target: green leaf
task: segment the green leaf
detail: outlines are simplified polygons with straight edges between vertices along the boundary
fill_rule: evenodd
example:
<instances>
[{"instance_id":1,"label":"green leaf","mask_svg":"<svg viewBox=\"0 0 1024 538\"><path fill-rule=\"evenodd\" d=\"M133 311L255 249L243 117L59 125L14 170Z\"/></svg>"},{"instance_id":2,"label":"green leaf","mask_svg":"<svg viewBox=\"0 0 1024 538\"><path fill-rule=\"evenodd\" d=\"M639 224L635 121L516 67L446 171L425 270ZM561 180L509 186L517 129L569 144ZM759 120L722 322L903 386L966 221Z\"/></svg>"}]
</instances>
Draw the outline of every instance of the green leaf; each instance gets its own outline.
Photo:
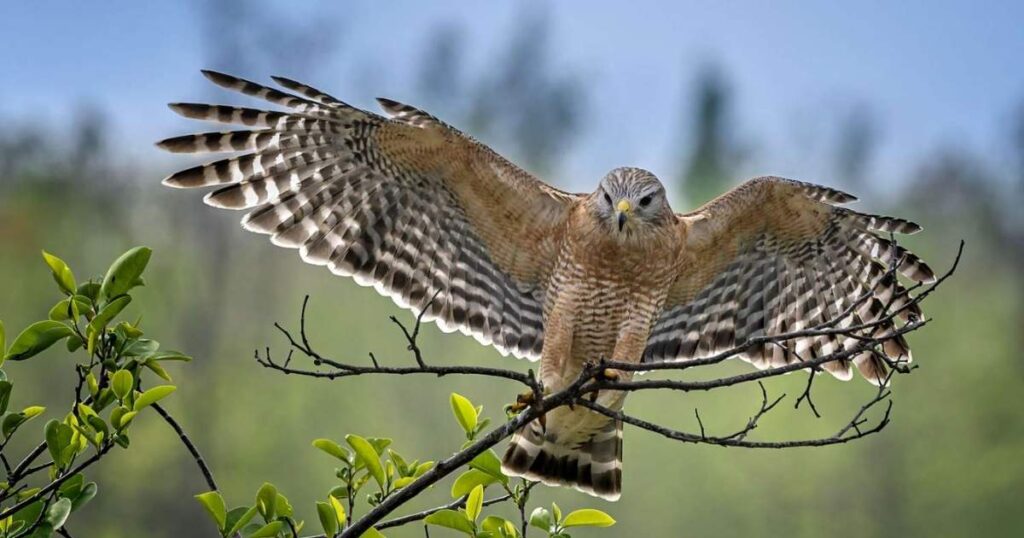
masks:
<instances>
[{"instance_id":1,"label":"green leaf","mask_svg":"<svg viewBox=\"0 0 1024 538\"><path fill-rule=\"evenodd\" d=\"M72 500L72 510L73 512L96 496L98 489L96 482L90 482L85 485L77 497Z\"/></svg>"},{"instance_id":2,"label":"green leaf","mask_svg":"<svg viewBox=\"0 0 1024 538\"><path fill-rule=\"evenodd\" d=\"M466 514L470 520L475 522L478 518L483 508L484 485L477 485L472 489L468 495L466 503Z\"/></svg>"},{"instance_id":3,"label":"green leaf","mask_svg":"<svg viewBox=\"0 0 1024 538\"><path fill-rule=\"evenodd\" d=\"M5 360L23 360L31 357L43 351L60 340L73 334L72 329L63 323L49 320L34 323L19 334L15 339L5 356Z\"/></svg>"},{"instance_id":4,"label":"green leaf","mask_svg":"<svg viewBox=\"0 0 1024 538\"><path fill-rule=\"evenodd\" d=\"M497 481L497 479L490 475L481 471L475 469L471 469L462 473L455 481L452 486L451 493L452 498L459 498L466 495L478 485L485 487Z\"/></svg>"},{"instance_id":5,"label":"green leaf","mask_svg":"<svg viewBox=\"0 0 1024 538\"><path fill-rule=\"evenodd\" d=\"M379 485L383 487L385 480L384 470L380 462L379 456L374 447L365 439L356 435L350 434L345 436L347 442L354 450L359 459L365 464L370 474Z\"/></svg>"},{"instance_id":6,"label":"green leaf","mask_svg":"<svg viewBox=\"0 0 1024 538\"><path fill-rule=\"evenodd\" d=\"M74 297L61 300L49 311L48 315L49 319L57 321L73 320L77 320L82 312L90 313L92 309L92 304L86 297L75 295Z\"/></svg>"},{"instance_id":7,"label":"green leaf","mask_svg":"<svg viewBox=\"0 0 1024 538\"><path fill-rule=\"evenodd\" d=\"M472 536L474 532L473 524L467 518L463 513L448 509L442 509L426 517L423 522L430 524L448 528L462 532L468 535Z\"/></svg>"},{"instance_id":8,"label":"green leaf","mask_svg":"<svg viewBox=\"0 0 1024 538\"><path fill-rule=\"evenodd\" d=\"M613 525L617 522L611 516L602 511L595 509L580 509L572 512L567 515L562 523L565 528L583 526L596 527L608 527Z\"/></svg>"},{"instance_id":9,"label":"green leaf","mask_svg":"<svg viewBox=\"0 0 1024 538\"><path fill-rule=\"evenodd\" d=\"M270 538L274 537L284 529L285 523L282 521L273 521L265 525L246 538Z\"/></svg>"},{"instance_id":10,"label":"green leaf","mask_svg":"<svg viewBox=\"0 0 1024 538\"><path fill-rule=\"evenodd\" d=\"M342 461L348 461L349 451L332 440L320 438L313 441L312 445L324 452Z\"/></svg>"},{"instance_id":11,"label":"green leaf","mask_svg":"<svg viewBox=\"0 0 1024 538\"><path fill-rule=\"evenodd\" d=\"M338 519L334 509L328 502L317 501L316 504L317 514L325 534L329 538L333 538L337 531L338 527Z\"/></svg>"},{"instance_id":12,"label":"green leaf","mask_svg":"<svg viewBox=\"0 0 1024 538\"><path fill-rule=\"evenodd\" d=\"M336 486L329 491L329 496L334 497L340 499L347 498L348 492L346 486Z\"/></svg>"},{"instance_id":13,"label":"green leaf","mask_svg":"<svg viewBox=\"0 0 1024 538\"><path fill-rule=\"evenodd\" d=\"M193 358L178 351L166 350L168 351L159 351L145 356L145 360L162 361L180 361L189 362Z\"/></svg>"},{"instance_id":14,"label":"green leaf","mask_svg":"<svg viewBox=\"0 0 1024 538\"><path fill-rule=\"evenodd\" d=\"M22 414L28 419L34 418L44 412L46 408L42 406L31 406L23 409Z\"/></svg>"},{"instance_id":15,"label":"green leaf","mask_svg":"<svg viewBox=\"0 0 1024 538\"><path fill-rule=\"evenodd\" d=\"M359 538L386 538L384 534L383 534L375 528L371 527L371 528L364 532Z\"/></svg>"},{"instance_id":16,"label":"green leaf","mask_svg":"<svg viewBox=\"0 0 1024 538\"><path fill-rule=\"evenodd\" d=\"M156 340L142 338L134 341L123 351L123 356L148 357L157 352L159 348L159 344Z\"/></svg>"},{"instance_id":17,"label":"green leaf","mask_svg":"<svg viewBox=\"0 0 1024 538\"><path fill-rule=\"evenodd\" d=\"M264 483L258 491L256 499L256 506L261 516L268 522L274 519L278 495L276 487L269 483Z\"/></svg>"},{"instance_id":18,"label":"green leaf","mask_svg":"<svg viewBox=\"0 0 1024 538\"><path fill-rule=\"evenodd\" d=\"M52 504L46 512L45 521L54 529L60 529L66 522L72 508L72 503L70 499L63 497L56 502Z\"/></svg>"},{"instance_id":19,"label":"green leaf","mask_svg":"<svg viewBox=\"0 0 1024 538\"><path fill-rule=\"evenodd\" d=\"M531 513L529 521L530 526L549 532L553 525L551 514L544 507L538 507Z\"/></svg>"},{"instance_id":20,"label":"green leaf","mask_svg":"<svg viewBox=\"0 0 1024 538\"><path fill-rule=\"evenodd\" d=\"M51 270L54 278L61 290L70 295L74 294L77 287L73 273L66 263L61 259L43 250L42 253L44 260Z\"/></svg>"},{"instance_id":21,"label":"green leaf","mask_svg":"<svg viewBox=\"0 0 1024 538\"><path fill-rule=\"evenodd\" d=\"M122 414L118 423L117 426L118 429L122 429L126 427L137 414L136 410L135 411L127 412Z\"/></svg>"},{"instance_id":22,"label":"green leaf","mask_svg":"<svg viewBox=\"0 0 1024 538\"><path fill-rule=\"evenodd\" d=\"M494 477L503 484L508 484L508 477L503 474L501 470L501 464L500 460L492 450L486 450L475 457L469 464L471 468L477 469Z\"/></svg>"},{"instance_id":23,"label":"green leaf","mask_svg":"<svg viewBox=\"0 0 1024 538\"><path fill-rule=\"evenodd\" d=\"M337 497L329 494L329 501L334 511L339 525L344 525L346 520L346 512L344 506Z\"/></svg>"},{"instance_id":24,"label":"green leaf","mask_svg":"<svg viewBox=\"0 0 1024 538\"><path fill-rule=\"evenodd\" d=\"M562 512L560 508L556 503L552 502L552 514L555 522L561 522L562 518Z\"/></svg>"},{"instance_id":25,"label":"green leaf","mask_svg":"<svg viewBox=\"0 0 1024 538\"><path fill-rule=\"evenodd\" d=\"M493 533L497 533L500 528L503 527L506 520L500 517L491 515L493 516L487 516L481 523L480 528L484 531Z\"/></svg>"},{"instance_id":26,"label":"green leaf","mask_svg":"<svg viewBox=\"0 0 1024 538\"><path fill-rule=\"evenodd\" d=\"M434 467L435 462L431 461L427 461L422 463L417 466L413 474L413 476L417 478L421 476Z\"/></svg>"},{"instance_id":27,"label":"green leaf","mask_svg":"<svg viewBox=\"0 0 1024 538\"><path fill-rule=\"evenodd\" d=\"M138 284L139 280L149 261L152 251L146 247L135 247L122 255L111 265L101 285L99 295L105 299L110 299L122 295Z\"/></svg>"},{"instance_id":28,"label":"green leaf","mask_svg":"<svg viewBox=\"0 0 1024 538\"><path fill-rule=\"evenodd\" d=\"M227 536L233 536L249 523L253 519L257 513L257 509L254 505L253 507L237 507L228 512L226 522L226 526L230 527L225 534Z\"/></svg>"},{"instance_id":29,"label":"green leaf","mask_svg":"<svg viewBox=\"0 0 1024 538\"><path fill-rule=\"evenodd\" d=\"M216 523L219 530L225 530L227 518L226 506L222 496L218 491L210 491L194 496L200 502Z\"/></svg>"},{"instance_id":30,"label":"green leaf","mask_svg":"<svg viewBox=\"0 0 1024 538\"><path fill-rule=\"evenodd\" d=\"M416 480L416 478L411 476L407 476L405 477L401 477L394 481L393 485L394 489L400 489L407 486Z\"/></svg>"},{"instance_id":31,"label":"green leaf","mask_svg":"<svg viewBox=\"0 0 1024 538\"><path fill-rule=\"evenodd\" d=\"M76 335L71 335L68 339L66 343L66 348L69 353L72 353L76 351L84 345L84 341L80 337Z\"/></svg>"},{"instance_id":32,"label":"green leaf","mask_svg":"<svg viewBox=\"0 0 1024 538\"><path fill-rule=\"evenodd\" d=\"M127 370L122 369L114 373L111 379L111 388L118 399L123 400L130 394L134 386L134 379L131 373Z\"/></svg>"},{"instance_id":33,"label":"green leaf","mask_svg":"<svg viewBox=\"0 0 1024 538\"><path fill-rule=\"evenodd\" d=\"M99 387L98 382L94 373L90 371L86 377L87 387L89 391L90 395L95 397L99 392Z\"/></svg>"},{"instance_id":34,"label":"green leaf","mask_svg":"<svg viewBox=\"0 0 1024 538\"><path fill-rule=\"evenodd\" d=\"M388 438L380 438L370 437L366 439L373 447L377 454L382 456L386 448L392 444L392 439Z\"/></svg>"},{"instance_id":35,"label":"green leaf","mask_svg":"<svg viewBox=\"0 0 1024 538\"><path fill-rule=\"evenodd\" d=\"M161 385L150 388L136 398L133 409L138 411L162 399L175 391L176 387L172 385Z\"/></svg>"},{"instance_id":36,"label":"green leaf","mask_svg":"<svg viewBox=\"0 0 1024 538\"><path fill-rule=\"evenodd\" d=\"M96 432L95 436L86 438L98 448L104 438L105 439L108 435L109 431L106 423L99 416L90 416L86 418L88 423Z\"/></svg>"},{"instance_id":37,"label":"green leaf","mask_svg":"<svg viewBox=\"0 0 1024 538\"><path fill-rule=\"evenodd\" d=\"M125 413L129 412L129 409L123 406L117 406L111 411L109 419L110 422L114 427L119 429L122 418Z\"/></svg>"},{"instance_id":38,"label":"green leaf","mask_svg":"<svg viewBox=\"0 0 1024 538\"><path fill-rule=\"evenodd\" d=\"M401 475L405 475L409 474L409 465L406 461L400 454L393 450L389 449L388 451L388 455L390 459L398 470Z\"/></svg>"},{"instance_id":39,"label":"green leaf","mask_svg":"<svg viewBox=\"0 0 1024 538\"><path fill-rule=\"evenodd\" d=\"M131 296L120 296L106 305L89 323L88 329L98 334L131 302Z\"/></svg>"},{"instance_id":40,"label":"green leaf","mask_svg":"<svg viewBox=\"0 0 1024 538\"><path fill-rule=\"evenodd\" d=\"M58 495L62 497L67 497L73 501L76 498L82 493L84 486L84 477L81 473L77 473L58 487Z\"/></svg>"},{"instance_id":41,"label":"green leaf","mask_svg":"<svg viewBox=\"0 0 1024 538\"><path fill-rule=\"evenodd\" d=\"M500 517L491 515L493 516L488 516L481 522L481 529L492 534L492 535L502 537L512 537L517 536L517 531L514 524L510 521Z\"/></svg>"},{"instance_id":42,"label":"green leaf","mask_svg":"<svg viewBox=\"0 0 1024 538\"><path fill-rule=\"evenodd\" d=\"M9 404L10 396L13 386L11 382L4 380L0 382L0 415L6 412Z\"/></svg>"},{"instance_id":43,"label":"green leaf","mask_svg":"<svg viewBox=\"0 0 1024 538\"><path fill-rule=\"evenodd\" d=\"M140 338L145 333L135 325L122 320L117 326L115 330L119 331L128 339ZM155 351L154 347L153 351Z\"/></svg>"},{"instance_id":44,"label":"green leaf","mask_svg":"<svg viewBox=\"0 0 1024 538\"><path fill-rule=\"evenodd\" d=\"M141 364L153 372L158 376L166 381L171 382L172 378L168 372L157 362L151 359L147 359Z\"/></svg>"},{"instance_id":45,"label":"green leaf","mask_svg":"<svg viewBox=\"0 0 1024 538\"><path fill-rule=\"evenodd\" d=\"M478 415L476 410L470 401L466 398L456 393L452 393L450 399L451 408L456 419L467 435L472 433L476 429Z\"/></svg>"},{"instance_id":46,"label":"green leaf","mask_svg":"<svg viewBox=\"0 0 1024 538\"><path fill-rule=\"evenodd\" d=\"M74 429L66 424L56 420L50 420L46 425L44 429L44 436L47 447L55 464L59 467L64 467L66 460L70 460L70 452L65 459L65 449L71 445Z\"/></svg>"},{"instance_id":47,"label":"green leaf","mask_svg":"<svg viewBox=\"0 0 1024 538\"><path fill-rule=\"evenodd\" d=\"M275 501L275 510L277 517L282 518L280 517L290 518L293 514L293 508L287 498L279 492Z\"/></svg>"},{"instance_id":48,"label":"green leaf","mask_svg":"<svg viewBox=\"0 0 1024 538\"><path fill-rule=\"evenodd\" d=\"M88 298L95 303L99 296L100 285L92 281L88 281L88 282L81 284L76 291L76 295L80 295Z\"/></svg>"},{"instance_id":49,"label":"green leaf","mask_svg":"<svg viewBox=\"0 0 1024 538\"><path fill-rule=\"evenodd\" d=\"M0 424L0 432L5 438L9 438L22 424L43 412L46 408L37 406L33 406L25 409L18 413L12 413L5 416Z\"/></svg>"}]
</instances>

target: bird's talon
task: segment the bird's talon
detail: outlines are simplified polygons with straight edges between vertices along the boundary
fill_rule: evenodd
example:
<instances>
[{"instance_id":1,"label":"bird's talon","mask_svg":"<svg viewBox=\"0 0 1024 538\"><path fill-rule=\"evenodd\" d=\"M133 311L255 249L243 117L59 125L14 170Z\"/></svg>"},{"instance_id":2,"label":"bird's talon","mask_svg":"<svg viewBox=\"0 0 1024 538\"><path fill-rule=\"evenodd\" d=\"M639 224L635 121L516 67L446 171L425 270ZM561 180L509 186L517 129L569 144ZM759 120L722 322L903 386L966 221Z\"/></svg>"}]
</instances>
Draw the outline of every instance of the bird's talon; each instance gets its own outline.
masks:
<instances>
[{"instance_id":1,"label":"bird's talon","mask_svg":"<svg viewBox=\"0 0 1024 538\"><path fill-rule=\"evenodd\" d=\"M506 406L506 410L512 413L519 413L534 403L535 397L533 391L528 391L517 395L515 403Z\"/></svg>"}]
</instances>

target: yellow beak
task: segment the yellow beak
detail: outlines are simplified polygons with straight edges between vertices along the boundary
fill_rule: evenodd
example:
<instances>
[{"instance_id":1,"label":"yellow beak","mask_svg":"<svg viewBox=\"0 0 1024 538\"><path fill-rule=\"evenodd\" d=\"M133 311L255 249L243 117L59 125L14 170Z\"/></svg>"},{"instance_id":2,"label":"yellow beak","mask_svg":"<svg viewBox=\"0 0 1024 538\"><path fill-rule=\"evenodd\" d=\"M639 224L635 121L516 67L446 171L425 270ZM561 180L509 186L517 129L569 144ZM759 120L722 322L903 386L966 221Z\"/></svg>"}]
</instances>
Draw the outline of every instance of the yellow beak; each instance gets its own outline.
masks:
<instances>
[{"instance_id":1,"label":"yellow beak","mask_svg":"<svg viewBox=\"0 0 1024 538\"><path fill-rule=\"evenodd\" d=\"M629 201L625 199L621 199L616 206L618 225L619 231L622 231L623 228L628 216L631 211L631 205Z\"/></svg>"}]
</instances>

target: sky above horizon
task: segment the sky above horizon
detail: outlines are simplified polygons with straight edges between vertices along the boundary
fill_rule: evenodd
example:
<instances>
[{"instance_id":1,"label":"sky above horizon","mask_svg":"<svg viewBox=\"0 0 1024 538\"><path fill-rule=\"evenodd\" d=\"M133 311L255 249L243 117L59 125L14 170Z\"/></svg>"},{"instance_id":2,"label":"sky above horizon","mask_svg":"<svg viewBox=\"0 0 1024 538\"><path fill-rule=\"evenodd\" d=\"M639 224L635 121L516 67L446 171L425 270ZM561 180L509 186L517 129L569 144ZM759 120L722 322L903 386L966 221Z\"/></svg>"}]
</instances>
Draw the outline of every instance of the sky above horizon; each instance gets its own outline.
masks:
<instances>
[{"instance_id":1,"label":"sky above horizon","mask_svg":"<svg viewBox=\"0 0 1024 538\"><path fill-rule=\"evenodd\" d=\"M733 87L737 133L753 147L750 174L768 173L819 181L830 169L819 159L843 115L861 105L877 120L881 140L870 172L881 182L902 180L939 147L953 147L985 155L1000 167L1011 113L1024 104L1024 2L905 2L813 3L801 2L576 2L526 2L550 15L552 65L581 75L589 90L587 121L560 177L551 180L566 188L588 188L608 169L622 165L644 166L663 176L676 171L687 141L680 127L696 73L707 64L717 66ZM36 123L58 130L79 105L92 104L111 115L113 144L136 162L164 163L166 158L153 148L151 142L189 129L163 106L168 101L207 99L212 95L198 71L209 63L203 44L202 9L196 2L135 2L119 0L98 4L50 1L5 3L0 14L1 118L16 123ZM325 3L294 5L276 0L269 3L297 24L305 24L327 9L340 20L339 51L328 65L318 67L312 83L359 106L372 107L372 96L383 95L416 103L415 78L423 46L438 27L452 24L465 34L470 69L478 71L497 58L523 10L519 3L389 2L356 1L324 8ZM246 77L267 81L272 73L241 73Z\"/></svg>"}]
</instances>

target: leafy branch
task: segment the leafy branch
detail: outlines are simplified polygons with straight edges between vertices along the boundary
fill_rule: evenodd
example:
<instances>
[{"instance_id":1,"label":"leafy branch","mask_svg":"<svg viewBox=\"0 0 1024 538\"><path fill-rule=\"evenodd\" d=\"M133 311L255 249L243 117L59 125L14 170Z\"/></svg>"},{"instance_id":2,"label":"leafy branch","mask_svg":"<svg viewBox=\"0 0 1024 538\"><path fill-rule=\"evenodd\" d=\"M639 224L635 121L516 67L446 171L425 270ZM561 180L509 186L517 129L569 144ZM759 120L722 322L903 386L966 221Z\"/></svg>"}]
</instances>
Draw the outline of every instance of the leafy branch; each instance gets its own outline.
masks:
<instances>
[{"instance_id":1,"label":"leafy branch","mask_svg":"<svg viewBox=\"0 0 1024 538\"><path fill-rule=\"evenodd\" d=\"M84 472L114 452L115 447L130 448L130 427L145 408L153 408L177 433L196 461L211 487L217 485L194 445L174 418L156 403L176 391L176 385L162 384L143 390L142 380L151 375L169 383L172 378L164 366L167 362L192 360L181 352L161 350L159 342L145 337L139 322L117 321L132 300L131 291L144 284L142 276L151 256L150 248L136 247L123 254L110 267L103 278L78 284L70 267L60 258L44 251L43 257L63 297L49 310L48 319L31 324L7 346L3 326L0 322L0 366L31 359L62 341L67 352L81 357L73 364L75 380L71 403L63 417L50 419L43 428L43 439L12 467L8 444L15 435L24 435L26 423L48 412L41 406L29 406L15 413L8 410L14 384L6 369L0 369L0 434L0 460L3 464L4 481L0 483L0 538L71 536L65 525L71 514L80 509L98 493L97 483L86 481ZM49 461L38 461L48 453Z\"/></svg>"}]
</instances>

